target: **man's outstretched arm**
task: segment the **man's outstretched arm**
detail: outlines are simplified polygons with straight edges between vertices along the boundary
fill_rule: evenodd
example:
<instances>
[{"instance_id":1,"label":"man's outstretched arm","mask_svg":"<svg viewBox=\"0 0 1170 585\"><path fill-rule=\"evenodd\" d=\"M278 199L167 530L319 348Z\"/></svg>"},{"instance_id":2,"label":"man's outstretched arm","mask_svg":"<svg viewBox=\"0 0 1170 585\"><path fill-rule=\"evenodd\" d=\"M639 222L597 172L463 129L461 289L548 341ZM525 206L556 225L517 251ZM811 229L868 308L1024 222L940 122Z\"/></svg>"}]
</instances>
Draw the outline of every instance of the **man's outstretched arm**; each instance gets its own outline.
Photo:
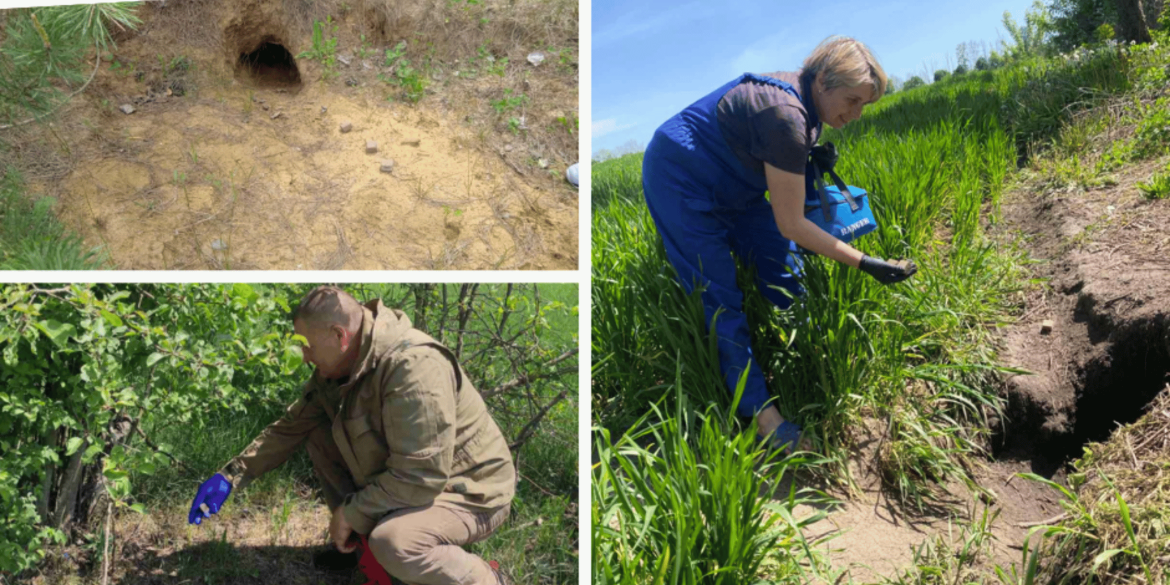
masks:
<instances>
[{"instance_id":1,"label":"man's outstretched arm","mask_svg":"<svg viewBox=\"0 0 1170 585\"><path fill-rule=\"evenodd\" d=\"M315 389L313 380L309 379L300 398L289 407L281 418L271 424L237 456L231 460L219 471L232 485L234 490L241 489L265 473L283 464L308 437L316 427L329 424L328 418L324 411L314 400Z\"/></svg>"}]
</instances>

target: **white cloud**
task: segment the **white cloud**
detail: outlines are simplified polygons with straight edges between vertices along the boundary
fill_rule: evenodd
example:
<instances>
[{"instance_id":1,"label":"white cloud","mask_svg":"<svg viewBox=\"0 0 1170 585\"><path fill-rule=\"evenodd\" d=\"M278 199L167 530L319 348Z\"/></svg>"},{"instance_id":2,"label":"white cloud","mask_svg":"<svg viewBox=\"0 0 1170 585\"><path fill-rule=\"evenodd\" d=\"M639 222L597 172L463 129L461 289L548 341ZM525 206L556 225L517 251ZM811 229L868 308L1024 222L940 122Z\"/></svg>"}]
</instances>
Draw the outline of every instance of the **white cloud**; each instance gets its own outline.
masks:
<instances>
[{"instance_id":1,"label":"white cloud","mask_svg":"<svg viewBox=\"0 0 1170 585\"><path fill-rule=\"evenodd\" d=\"M616 118L607 118L609 119L596 120L592 122L591 129L592 137L596 138L622 130L629 128L636 124L618 124Z\"/></svg>"}]
</instances>

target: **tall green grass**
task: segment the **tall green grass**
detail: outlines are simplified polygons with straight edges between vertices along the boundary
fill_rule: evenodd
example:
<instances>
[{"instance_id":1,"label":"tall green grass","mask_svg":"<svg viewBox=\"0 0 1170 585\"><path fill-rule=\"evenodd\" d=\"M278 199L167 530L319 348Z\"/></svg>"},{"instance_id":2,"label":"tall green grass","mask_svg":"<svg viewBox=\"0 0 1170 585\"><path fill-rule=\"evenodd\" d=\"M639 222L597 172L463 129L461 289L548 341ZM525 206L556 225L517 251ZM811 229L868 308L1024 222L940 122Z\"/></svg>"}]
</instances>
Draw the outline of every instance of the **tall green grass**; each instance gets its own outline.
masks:
<instances>
[{"instance_id":1,"label":"tall green grass","mask_svg":"<svg viewBox=\"0 0 1170 585\"><path fill-rule=\"evenodd\" d=\"M995 390L999 374L991 339L995 327L1009 318L1015 294L1022 286L1020 252L992 244L983 234L987 222L996 220L1005 179L1032 145L1053 138L1073 111L1092 106L1093 98L1128 88L1122 54L1103 50L1081 61L1028 61L1009 68L965 76L887 97L847 130L825 132L842 154L837 170L849 182L869 190L880 229L860 240L858 248L874 257L911 257L921 266L917 276L903 284L885 287L857 271L815 257L806 265L806 296L786 312L773 309L741 269L741 283L757 356L782 414L823 436L826 453L841 462L863 426L883 433L879 458L886 482L906 504L926 506L946 479L969 480L965 465L970 455L985 449L989 417L1002 407ZM681 364L681 384L694 404L726 406L731 399L722 381L698 294L687 295L676 281L641 196L641 155L630 155L593 166L593 309L594 399L599 425L618 434L661 399L677 364ZM848 482L845 465L833 465L831 471Z\"/></svg>"},{"instance_id":2,"label":"tall green grass","mask_svg":"<svg viewBox=\"0 0 1170 585\"><path fill-rule=\"evenodd\" d=\"M678 366L672 390L676 396L672 411L656 406L616 440L607 428L596 429L597 460L592 480L593 583L599 585L655 584L696 584L727 585L758 582L764 562L771 554L782 560L768 569L770 581L805 582L821 573L824 564L800 530L826 516L822 510L797 520L790 511L799 504L824 500L811 491L796 492L794 483L780 502L767 502L765 498L746 497L775 489L784 476L802 467L807 461L798 457L782 458L778 451L767 452L755 438L755 423L741 427L732 409L709 404L701 414L694 412L682 390L682 366ZM737 389L737 398L743 393L744 376Z\"/></svg>"}]
</instances>

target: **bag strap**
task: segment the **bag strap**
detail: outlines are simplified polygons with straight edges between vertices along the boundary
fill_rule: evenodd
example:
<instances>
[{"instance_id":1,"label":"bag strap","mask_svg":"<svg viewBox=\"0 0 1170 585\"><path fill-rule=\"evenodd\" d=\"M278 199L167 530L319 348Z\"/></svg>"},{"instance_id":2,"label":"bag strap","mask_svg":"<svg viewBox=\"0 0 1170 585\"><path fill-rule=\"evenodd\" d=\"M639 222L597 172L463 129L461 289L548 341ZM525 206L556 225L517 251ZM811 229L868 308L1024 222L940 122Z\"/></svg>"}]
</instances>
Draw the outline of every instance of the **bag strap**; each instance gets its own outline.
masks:
<instances>
[{"instance_id":1,"label":"bag strap","mask_svg":"<svg viewBox=\"0 0 1170 585\"><path fill-rule=\"evenodd\" d=\"M828 199L822 175L827 172L854 213L858 212L861 207L856 201L853 195L841 178L835 173L834 168L838 158L835 146L832 142L826 142L825 144L813 147L810 153L810 158L815 181L826 221L828 221L830 215Z\"/></svg>"}]
</instances>

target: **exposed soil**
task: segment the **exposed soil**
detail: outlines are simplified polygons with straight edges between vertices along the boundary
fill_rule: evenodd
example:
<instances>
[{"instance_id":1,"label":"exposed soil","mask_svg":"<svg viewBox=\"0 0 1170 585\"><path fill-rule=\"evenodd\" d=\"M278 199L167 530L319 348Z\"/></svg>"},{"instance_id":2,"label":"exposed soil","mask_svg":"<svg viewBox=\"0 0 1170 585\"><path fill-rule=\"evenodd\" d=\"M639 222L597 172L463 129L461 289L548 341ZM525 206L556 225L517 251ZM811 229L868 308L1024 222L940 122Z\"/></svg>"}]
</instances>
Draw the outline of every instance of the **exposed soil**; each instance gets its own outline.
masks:
<instances>
[{"instance_id":1,"label":"exposed soil","mask_svg":"<svg viewBox=\"0 0 1170 585\"><path fill-rule=\"evenodd\" d=\"M312 554L328 549L327 531L330 515L324 504L311 498L311 492L294 499L286 521L282 519L282 505L278 502L259 506L227 507L210 521L198 526L186 524L186 509L154 510L146 515L129 512L116 513L111 528L113 542L117 542L108 569L109 582L134 585L165 584L188 581L198 583L283 583L303 585L356 585L367 581L359 570L332 573L312 567ZM103 567L98 550L83 546L53 548L38 574L29 578L30 585L48 585L62 582L101 583ZM97 526L93 533L100 534L105 527Z\"/></svg>"},{"instance_id":2,"label":"exposed soil","mask_svg":"<svg viewBox=\"0 0 1170 585\"><path fill-rule=\"evenodd\" d=\"M433 22L450 3L393 5L375 0L307 4L287 0L193 1L182 3L144 3L138 13L145 20L137 32L120 33L116 51L101 62L93 82L49 126L21 129L28 135L3 137L16 145L9 155L30 181L30 191L56 197L60 218L92 246L104 246L117 269L576 269L578 255L578 202L576 188L564 181L564 170L576 161L576 128L565 128L577 110L575 63L532 66L523 58L529 49L548 51L547 31L515 31L511 38L464 47L495 31L432 30ZM414 66L428 76L426 93L418 103L409 103L395 83L403 61L387 66L382 54L403 39L411 43ZM333 15L336 28L324 34L338 40L336 65L327 70L321 59L302 56L312 46L312 22ZM502 13L533 9L517 4L488 8L502 27L524 24ZM491 102L520 93L528 98L513 111L497 113ZM488 74L491 53L511 55L511 64ZM575 55L575 37L557 39ZM519 116L520 128L506 120Z\"/></svg>"},{"instance_id":3,"label":"exposed soil","mask_svg":"<svg viewBox=\"0 0 1170 585\"><path fill-rule=\"evenodd\" d=\"M1080 452L1087 441L1104 441L1118 425L1137 421L1145 406L1170 382L1170 230L1170 201L1145 201L1134 186L1166 163L1162 159L1128 167L1116 186L1094 190L1032 192L1004 206L1005 227L1022 234L1038 262L1033 275L1047 284L1029 295L1025 312L1018 322L1006 331L1002 363L1032 372L1008 378L1005 391L1008 403L1004 440L999 443L999 458L1029 462L1032 471L1049 477ZM1041 332L1045 320L1052 322L1051 332Z\"/></svg>"},{"instance_id":4,"label":"exposed soil","mask_svg":"<svg viewBox=\"0 0 1170 585\"><path fill-rule=\"evenodd\" d=\"M888 489L882 486L875 454L881 439L876 432L871 432L857 442L858 451L850 463L850 470L860 490L856 493L831 493L843 503L828 510L828 517L804 530L808 539L829 539L819 548L827 555L833 569L845 573L839 582L878 583L885 577L892 577L912 566L915 552L928 540L942 536L950 543L962 543L964 526L978 522L984 513L997 515L991 523L992 538L987 555L978 561L984 566L1005 565L1018 560L1029 525L1051 518L1060 512L1059 495L1044 485L1014 477L1027 468L1015 462L989 462L975 471L976 482L991 495L979 496L960 484L948 485L949 492L954 495L921 512L911 510L892 501ZM795 515L806 516L816 511L810 507L797 507ZM872 430L883 426L875 423L867 426Z\"/></svg>"},{"instance_id":5,"label":"exposed soil","mask_svg":"<svg viewBox=\"0 0 1170 585\"><path fill-rule=\"evenodd\" d=\"M917 518L891 505L881 489L877 473L865 463L873 459L875 437L864 438L851 465L862 490L860 495L837 494L847 502L805 533L809 537L834 536L825 546L835 569L846 571L855 582L875 582L910 567L915 549L935 535L961 535L959 525L977 519L984 505L999 515L992 525L992 547L982 566L1020 564L1022 546L1031 525L1054 522L1062 511L1059 494L1044 486L1015 476L1029 471L1063 483L1065 467L1089 441L1105 441L1118 425L1135 422L1170 381L1170 228L1170 201L1145 201L1134 185L1165 165L1165 159L1130 166L1115 186L1094 190L1047 191L1026 182L1004 205L1003 221L994 231L1006 240L1020 238L1036 263L1031 276L1048 284L1029 293L1020 320L1003 331L1002 364L1032 372L1010 377L1005 384L1007 409L994 445L994 458L974 473L978 484L993 495L980 499L961 486L950 486L955 497L947 511L941 507ZM1041 332L1043 321L1052 320L1052 329Z\"/></svg>"}]
</instances>

